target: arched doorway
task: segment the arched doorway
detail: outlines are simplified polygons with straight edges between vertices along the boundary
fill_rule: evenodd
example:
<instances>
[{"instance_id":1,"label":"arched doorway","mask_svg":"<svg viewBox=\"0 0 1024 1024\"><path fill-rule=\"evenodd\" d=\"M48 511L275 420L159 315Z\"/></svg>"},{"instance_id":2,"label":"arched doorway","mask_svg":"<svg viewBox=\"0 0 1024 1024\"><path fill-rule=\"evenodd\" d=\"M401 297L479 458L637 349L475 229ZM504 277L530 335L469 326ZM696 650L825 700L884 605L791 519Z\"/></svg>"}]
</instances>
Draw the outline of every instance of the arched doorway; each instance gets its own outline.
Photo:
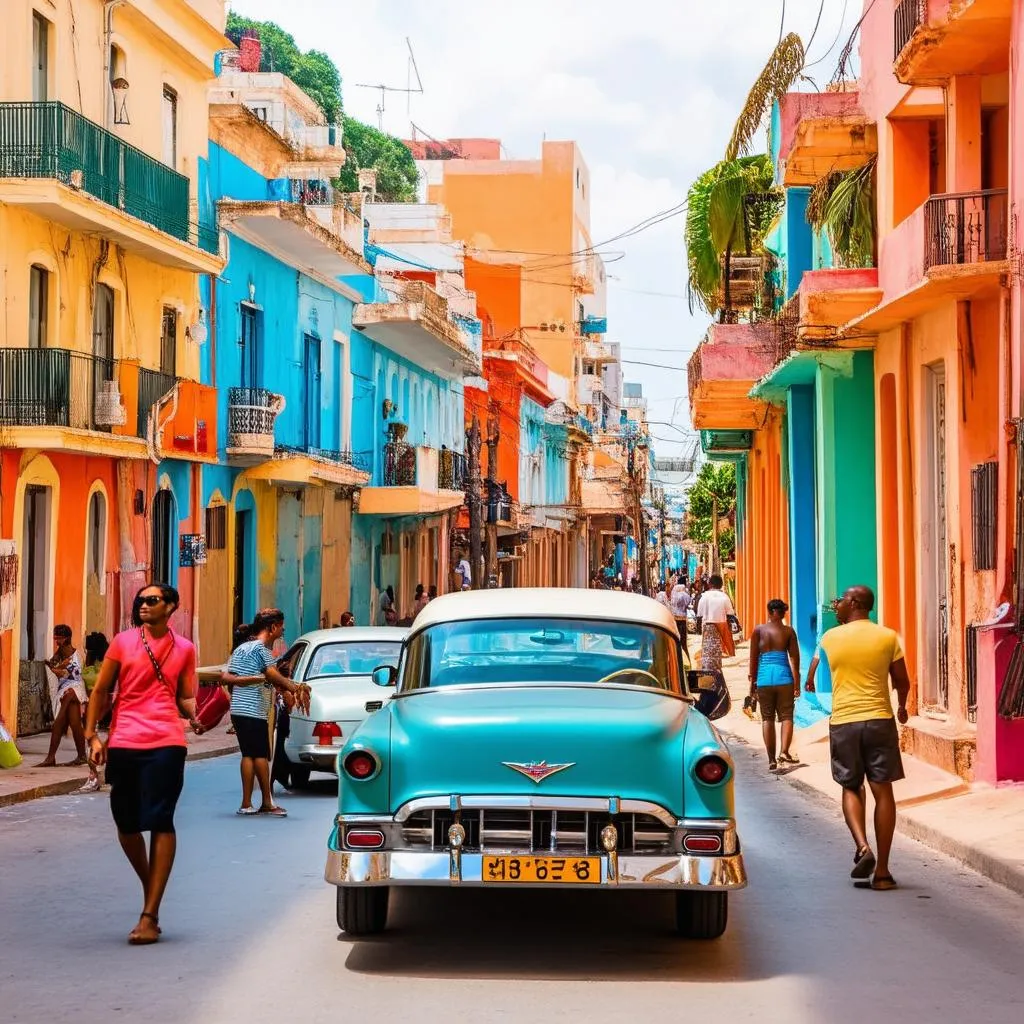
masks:
<instances>
[{"instance_id":1,"label":"arched doorway","mask_svg":"<svg viewBox=\"0 0 1024 1024\"><path fill-rule=\"evenodd\" d=\"M170 489L161 489L155 495L152 507L153 552L152 557L152 581L174 585L175 563L174 554L177 538L174 497Z\"/></svg>"}]
</instances>

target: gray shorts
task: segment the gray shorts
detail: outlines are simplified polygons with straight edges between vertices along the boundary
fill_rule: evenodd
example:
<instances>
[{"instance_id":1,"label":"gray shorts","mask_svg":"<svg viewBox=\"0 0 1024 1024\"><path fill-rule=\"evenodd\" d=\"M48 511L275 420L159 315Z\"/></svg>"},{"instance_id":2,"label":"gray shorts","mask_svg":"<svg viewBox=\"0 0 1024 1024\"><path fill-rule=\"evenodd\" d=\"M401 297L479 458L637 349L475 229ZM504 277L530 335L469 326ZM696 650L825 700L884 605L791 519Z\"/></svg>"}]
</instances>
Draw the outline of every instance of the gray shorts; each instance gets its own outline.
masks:
<instances>
[{"instance_id":1,"label":"gray shorts","mask_svg":"<svg viewBox=\"0 0 1024 1024\"><path fill-rule=\"evenodd\" d=\"M831 769L834 780L843 788L860 789L865 778L874 783L894 782L904 778L897 725L894 718L861 721L830 726Z\"/></svg>"}]
</instances>

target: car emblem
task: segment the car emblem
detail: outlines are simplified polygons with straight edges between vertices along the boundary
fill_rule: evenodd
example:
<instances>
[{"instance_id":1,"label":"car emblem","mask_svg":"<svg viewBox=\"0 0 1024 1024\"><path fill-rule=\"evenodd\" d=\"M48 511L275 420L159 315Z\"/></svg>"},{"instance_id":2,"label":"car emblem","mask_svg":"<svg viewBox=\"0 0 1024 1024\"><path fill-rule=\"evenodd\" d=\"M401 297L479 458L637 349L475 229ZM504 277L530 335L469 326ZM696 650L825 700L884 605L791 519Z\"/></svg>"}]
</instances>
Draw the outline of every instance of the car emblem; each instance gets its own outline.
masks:
<instances>
[{"instance_id":1,"label":"car emblem","mask_svg":"<svg viewBox=\"0 0 1024 1024\"><path fill-rule=\"evenodd\" d=\"M501 762L506 766L524 775L538 784L545 779L559 772L574 766L575 762L560 764L549 764L545 761L524 763Z\"/></svg>"}]
</instances>

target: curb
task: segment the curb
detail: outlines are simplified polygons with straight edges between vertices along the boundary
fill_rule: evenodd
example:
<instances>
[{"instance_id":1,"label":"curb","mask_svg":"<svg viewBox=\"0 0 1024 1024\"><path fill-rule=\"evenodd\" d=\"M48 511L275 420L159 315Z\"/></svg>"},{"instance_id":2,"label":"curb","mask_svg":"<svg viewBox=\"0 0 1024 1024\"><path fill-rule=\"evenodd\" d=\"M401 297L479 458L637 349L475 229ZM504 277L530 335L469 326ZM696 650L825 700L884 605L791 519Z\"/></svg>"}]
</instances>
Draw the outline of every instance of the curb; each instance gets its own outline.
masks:
<instances>
[{"instance_id":1,"label":"curb","mask_svg":"<svg viewBox=\"0 0 1024 1024\"><path fill-rule=\"evenodd\" d=\"M6 807L47 797L65 795L76 791L83 785L83 779L78 778L40 785L8 794L0 794L0 808ZM238 748L236 744L190 752L187 756L186 761L198 761L218 757L237 752Z\"/></svg>"},{"instance_id":2,"label":"curb","mask_svg":"<svg viewBox=\"0 0 1024 1024\"><path fill-rule=\"evenodd\" d=\"M899 808L897 812L897 832L948 856L1017 894L1024 895L1024 871L1009 864L997 857L950 837L934 827L909 817ZM834 799L814 786L794 775L781 776L787 783L823 810L831 812L832 816L842 820L842 814L838 796ZM738 734L722 729L730 741L745 746L752 746L747 740Z\"/></svg>"}]
</instances>

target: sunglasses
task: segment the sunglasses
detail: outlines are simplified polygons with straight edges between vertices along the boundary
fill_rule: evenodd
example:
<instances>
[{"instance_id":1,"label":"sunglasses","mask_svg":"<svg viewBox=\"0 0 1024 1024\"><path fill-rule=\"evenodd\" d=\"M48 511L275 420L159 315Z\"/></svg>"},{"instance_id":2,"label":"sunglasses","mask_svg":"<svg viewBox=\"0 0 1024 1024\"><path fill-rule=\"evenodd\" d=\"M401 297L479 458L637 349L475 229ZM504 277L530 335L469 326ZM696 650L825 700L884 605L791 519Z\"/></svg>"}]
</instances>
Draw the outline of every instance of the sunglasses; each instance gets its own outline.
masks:
<instances>
[{"instance_id":1,"label":"sunglasses","mask_svg":"<svg viewBox=\"0 0 1024 1024\"><path fill-rule=\"evenodd\" d=\"M165 600L161 596L147 595L139 598L140 604L149 607L154 607Z\"/></svg>"}]
</instances>

